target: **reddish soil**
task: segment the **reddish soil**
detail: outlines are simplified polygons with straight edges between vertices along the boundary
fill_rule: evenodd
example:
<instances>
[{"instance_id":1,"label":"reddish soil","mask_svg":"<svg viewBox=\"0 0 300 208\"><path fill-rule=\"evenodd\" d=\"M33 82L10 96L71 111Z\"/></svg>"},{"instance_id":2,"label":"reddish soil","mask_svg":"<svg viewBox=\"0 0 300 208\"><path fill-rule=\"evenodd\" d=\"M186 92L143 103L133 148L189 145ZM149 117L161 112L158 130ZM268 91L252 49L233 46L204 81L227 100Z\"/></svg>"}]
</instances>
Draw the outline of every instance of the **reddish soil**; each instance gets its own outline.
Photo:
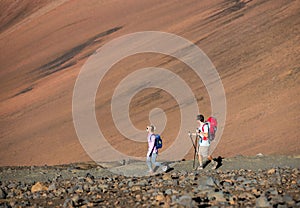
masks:
<instances>
[{"instance_id":1,"label":"reddish soil","mask_svg":"<svg viewBox=\"0 0 300 208\"><path fill-rule=\"evenodd\" d=\"M141 0L113 1L86 0L53 0L49 1L33 0L11 1L5 0L0 2L0 127L0 165L48 165L87 161L91 160L80 144L76 135L72 119L72 98L75 81L82 66L93 52L107 42L123 35L140 31L164 31L179 35L198 45L208 56L216 67L224 85L227 102L227 111L226 124L222 138L214 153L215 156L229 157L237 155L275 154L286 155L300 155L299 105L300 95L299 73L300 69L300 2L293 0L268 0L264 1L250 0L205 0L200 2L196 0L183 1ZM97 119L103 131L115 148L128 154L143 156L146 151L146 144L131 145L132 141L123 138L113 124L110 111L110 102L113 91L119 81L131 72L146 66L157 66L171 69L183 78L193 90L205 115L210 115L210 101L205 88L202 83L187 66L172 58L156 54L142 54L126 58L114 66L105 77L100 87L105 93L97 94L96 105ZM164 135L166 139L166 147L172 143L171 139L177 134L173 131L180 125L179 113L174 99L168 94L155 89L147 89L134 97L130 106L130 117L137 128L144 129L148 122L148 113L154 107L158 106L166 110L168 121ZM139 105L140 101L159 95L154 101ZM191 158L192 151L185 157Z\"/></svg>"}]
</instances>

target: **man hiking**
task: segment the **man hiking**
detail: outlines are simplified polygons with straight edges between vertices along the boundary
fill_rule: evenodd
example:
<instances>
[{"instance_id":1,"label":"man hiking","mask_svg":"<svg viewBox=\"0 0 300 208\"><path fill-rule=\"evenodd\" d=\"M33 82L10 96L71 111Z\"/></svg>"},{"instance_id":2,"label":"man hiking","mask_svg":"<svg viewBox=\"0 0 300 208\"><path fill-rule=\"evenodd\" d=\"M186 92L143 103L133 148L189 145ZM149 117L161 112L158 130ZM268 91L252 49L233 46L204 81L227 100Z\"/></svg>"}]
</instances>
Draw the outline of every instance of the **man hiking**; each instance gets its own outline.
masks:
<instances>
[{"instance_id":1,"label":"man hiking","mask_svg":"<svg viewBox=\"0 0 300 208\"><path fill-rule=\"evenodd\" d=\"M203 164L207 163L209 159L209 161L213 164L212 169L216 169L216 168L218 164L216 161L214 161L211 155L208 155L209 151L210 141L208 138L208 133L209 129L208 124L204 122L204 116L202 115L197 115L197 121L199 125L199 126L197 129L197 134L199 137L198 150L197 152L199 160L199 165L198 170L202 170L203 168Z\"/></svg>"},{"instance_id":2,"label":"man hiking","mask_svg":"<svg viewBox=\"0 0 300 208\"><path fill-rule=\"evenodd\" d=\"M146 130L148 133L147 137L148 145L147 157L146 161L149 169L148 173L151 174L155 173L154 172L153 165L154 163L155 167L162 167L163 170L164 171L166 171L168 167L166 166L162 166L161 163L157 162L156 161L158 154L158 149L156 146L156 134L154 133L156 128L155 127L155 126L151 124L150 126L147 126Z\"/></svg>"}]
</instances>

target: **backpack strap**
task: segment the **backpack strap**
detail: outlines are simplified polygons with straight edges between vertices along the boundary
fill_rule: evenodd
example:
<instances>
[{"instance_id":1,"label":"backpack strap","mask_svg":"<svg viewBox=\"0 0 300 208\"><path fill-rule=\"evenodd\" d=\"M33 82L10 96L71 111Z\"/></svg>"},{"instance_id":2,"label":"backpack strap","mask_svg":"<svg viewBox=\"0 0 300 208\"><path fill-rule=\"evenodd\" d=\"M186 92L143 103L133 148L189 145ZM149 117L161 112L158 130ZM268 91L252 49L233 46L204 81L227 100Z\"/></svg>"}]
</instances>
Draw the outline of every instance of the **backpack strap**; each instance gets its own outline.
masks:
<instances>
[{"instance_id":1,"label":"backpack strap","mask_svg":"<svg viewBox=\"0 0 300 208\"><path fill-rule=\"evenodd\" d=\"M156 145L155 143L156 143L155 139L156 141L156 137L155 134L152 134L150 137L150 141L151 139L151 137L154 135L155 136L154 143L153 147L151 151L150 156L151 157L153 152Z\"/></svg>"},{"instance_id":2,"label":"backpack strap","mask_svg":"<svg viewBox=\"0 0 300 208\"><path fill-rule=\"evenodd\" d=\"M207 139L210 145L211 142L210 137L210 126L209 121L208 123L207 120L203 126L203 131L204 129L204 125L208 125L207 126L208 130L208 134Z\"/></svg>"},{"instance_id":3,"label":"backpack strap","mask_svg":"<svg viewBox=\"0 0 300 208\"><path fill-rule=\"evenodd\" d=\"M210 131L209 127L209 123L207 122L205 122L202 127L201 130L204 134L204 128L206 124L207 126L208 130L207 134L208 132L208 136L206 137L210 144L209 135ZM201 141L202 143L202 139L203 139L201 136ZM204 137L204 136L203 135L203 137Z\"/></svg>"}]
</instances>

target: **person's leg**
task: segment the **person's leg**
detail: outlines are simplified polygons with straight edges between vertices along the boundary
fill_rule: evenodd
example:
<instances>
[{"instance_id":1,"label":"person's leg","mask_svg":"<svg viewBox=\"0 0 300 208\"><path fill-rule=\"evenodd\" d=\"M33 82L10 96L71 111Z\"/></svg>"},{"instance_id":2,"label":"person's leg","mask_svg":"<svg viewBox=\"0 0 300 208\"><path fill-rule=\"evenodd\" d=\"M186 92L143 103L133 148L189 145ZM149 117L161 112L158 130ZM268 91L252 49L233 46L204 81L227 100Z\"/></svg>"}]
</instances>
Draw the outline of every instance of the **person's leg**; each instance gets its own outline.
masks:
<instances>
[{"instance_id":1,"label":"person's leg","mask_svg":"<svg viewBox=\"0 0 300 208\"><path fill-rule=\"evenodd\" d=\"M206 146L202 146L200 147L201 159L201 163L203 168L206 166L208 157L208 147Z\"/></svg>"},{"instance_id":2,"label":"person's leg","mask_svg":"<svg viewBox=\"0 0 300 208\"><path fill-rule=\"evenodd\" d=\"M199 145L198 150L198 154L197 152L198 156L199 165L198 169L203 169L203 159L201 151L201 147Z\"/></svg>"},{"instance_id":3,"label":"person's leg","mask_svg":"<svg viewBox=\"0 0 300 208\"><path fill-rule=\"evenodd\" d=\"M154 164L156 166L160 167L161 165L162 164L156 161L157 157L157 155L158 154L154 153L152 155L152 164Z\"/></svg>"},{"instance_id":4,"label":"person's leg","mask_svg":"<svg viewBox=\"0 0 300 208\"><path fill-rule=\"evenodd\" d=\"M153 164L157 167L161 167L164 172L165 172L169 169L168 165L164 166L159 162L156 161L158 155L155 153L152 155L152 164Z\"/></svg>"},{"instance_id":5,"label":"person's leg","mask_svg":"<svg viewBox=\"0 0 300 208\"><path fill-rule=\"evenodd\" d=\"M198 169L203 169L203 158L200 152L198 154L199 165Z\"/></svg>"},{"instance_id":6,"label":"person's leg","mask_svg":"<svg viewBox=\"0 0 300 208\"><path fill-rule=\"evenodd\" d=\"M212 156L210 154L208 157L208 161L209 159L212 165L212 169L216 169L218 165L219 164L215 161L214 161Z\"/></svg>"},{"instance_id":7,"label":"person's leg","mask_svg":"<svg viewBox=\"0 0 300 208\"><path fill-rule=\"evenodd\" d=\"M151 157L147 157L146 162L149 169L149 172L153 172L152 164L151 161Z\"/></svg>"}]
</instances>

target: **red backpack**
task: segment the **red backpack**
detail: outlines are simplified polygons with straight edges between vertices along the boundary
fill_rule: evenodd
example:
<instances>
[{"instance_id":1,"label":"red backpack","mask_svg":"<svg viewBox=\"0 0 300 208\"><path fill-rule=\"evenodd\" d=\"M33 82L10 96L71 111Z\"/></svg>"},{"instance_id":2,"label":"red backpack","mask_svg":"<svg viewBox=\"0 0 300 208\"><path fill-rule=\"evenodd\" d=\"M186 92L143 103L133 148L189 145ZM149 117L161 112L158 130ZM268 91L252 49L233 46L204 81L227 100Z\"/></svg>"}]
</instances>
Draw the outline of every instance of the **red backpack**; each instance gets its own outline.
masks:
<instances>
[{"instance_id":1,"label":"red backpack","mask_svg":"<svg viewBox=\"0 0 300 208\"><path fill-rule=\"evenodd\" d=\"M211 116L212 117L209 117L205 123L206 125L207 123L208 129L208 137L209 141L213 141L215 139L215 135L217 130L217 120L216 118Z\"/></svg>"}]
</instances>

